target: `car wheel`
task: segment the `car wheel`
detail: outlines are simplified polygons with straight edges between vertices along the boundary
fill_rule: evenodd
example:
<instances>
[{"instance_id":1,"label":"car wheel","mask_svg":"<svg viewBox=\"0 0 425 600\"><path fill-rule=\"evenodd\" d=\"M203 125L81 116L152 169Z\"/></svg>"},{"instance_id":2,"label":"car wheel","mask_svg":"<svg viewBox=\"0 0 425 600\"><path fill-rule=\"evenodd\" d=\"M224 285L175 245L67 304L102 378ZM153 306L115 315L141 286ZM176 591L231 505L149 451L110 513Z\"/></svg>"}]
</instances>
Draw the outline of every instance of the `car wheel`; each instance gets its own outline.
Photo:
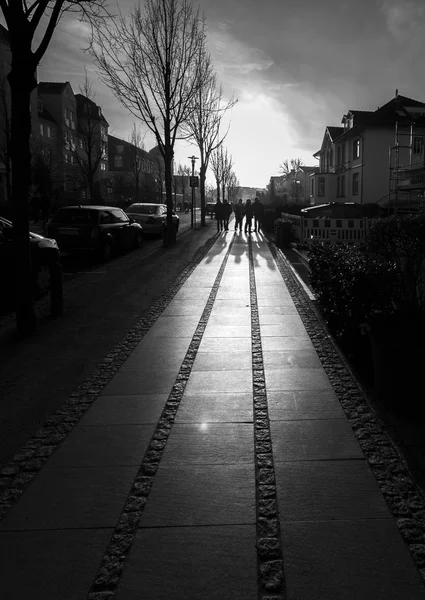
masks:
<instances>
[{"instance_id":1,"label":"car wheel","mask_svg":"<svg viewBox=\"0 0 425 600\"><path fill-rule=\"evenodd\" d=\"M113 248L112 244L109 240L105 240L102 245L100 255L102 260L104 261L108 261L111 259L113 252Z\"/></svg>"},{"instance_id":2,"label":"car wheel","mask_svg":"<svg viewBox=\"0 0 425 600\"><path fill-rule=\"evenodd\" d=\"M39 265L35 273L34 280L34 294L37 299L47 294L50 288L51 275L51 271L49 265Z\"/></svg>"},{"instance_id":3,"label":"car wheel","mask_svg":"<svg viewBox=\"0 0 425 600\"><path fill-rule=\"evenodd\" d=\"M136 249L140 249L142 247L143 241L143 237L141 233L139 232L137 232L135 236L134 244L134 248Z\"/></svg>"}]
</instances>

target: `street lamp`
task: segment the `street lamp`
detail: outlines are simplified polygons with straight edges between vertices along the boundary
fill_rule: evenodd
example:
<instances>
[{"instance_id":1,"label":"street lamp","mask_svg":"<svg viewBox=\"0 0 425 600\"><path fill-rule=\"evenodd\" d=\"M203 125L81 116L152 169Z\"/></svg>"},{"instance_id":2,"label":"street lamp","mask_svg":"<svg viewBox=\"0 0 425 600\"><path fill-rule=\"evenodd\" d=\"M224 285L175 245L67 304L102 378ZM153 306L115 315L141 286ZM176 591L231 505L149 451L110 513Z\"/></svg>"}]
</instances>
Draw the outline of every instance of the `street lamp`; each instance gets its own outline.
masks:
<instances>
[{"instance_id":1,"label":"street lamp","mask_svg":"<svg viewBox=\"0 0 425 600\"><path fill-rule=\"evenodd\" d=\"M195 162L198 158L193 155L191 157L187 157L191 160L192 168L192 174L190 183L192 191L191 193L192 197L192 203L191 222L191 228L197 229L196 228L196 215L194 215L194 196L195 180L194 176Z\"/></svg>"}]
</instances>

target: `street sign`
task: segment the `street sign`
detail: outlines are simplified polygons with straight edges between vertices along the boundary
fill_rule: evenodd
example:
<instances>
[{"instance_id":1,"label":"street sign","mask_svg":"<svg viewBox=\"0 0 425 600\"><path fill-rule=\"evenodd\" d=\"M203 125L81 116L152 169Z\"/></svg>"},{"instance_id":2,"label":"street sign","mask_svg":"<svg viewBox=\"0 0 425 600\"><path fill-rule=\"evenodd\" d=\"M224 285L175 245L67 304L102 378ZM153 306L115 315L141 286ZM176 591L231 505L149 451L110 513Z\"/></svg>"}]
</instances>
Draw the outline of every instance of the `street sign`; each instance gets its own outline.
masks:
<instances>
[{"instance_id":1,"label":"street sign","mask_svg":"<svg viewBox=\"0 0 425 600\"><path fill-rule=\"evenodd\" d=\"M197 176L190 176L189 179L189 183L190 187L199 187L199 177Z\"/></svg>"}]
</instances>

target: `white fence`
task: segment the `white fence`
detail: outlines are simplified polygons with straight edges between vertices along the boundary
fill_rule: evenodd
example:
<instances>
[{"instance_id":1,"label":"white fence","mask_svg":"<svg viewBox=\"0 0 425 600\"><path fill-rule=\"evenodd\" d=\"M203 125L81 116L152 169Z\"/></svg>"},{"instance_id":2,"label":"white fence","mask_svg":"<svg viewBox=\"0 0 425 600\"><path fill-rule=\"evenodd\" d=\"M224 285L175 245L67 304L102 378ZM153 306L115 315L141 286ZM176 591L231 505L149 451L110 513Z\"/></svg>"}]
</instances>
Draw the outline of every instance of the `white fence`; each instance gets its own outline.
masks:
<instances>
[{"instance_id":1,"label":"white fence","mask_svg":"<svg viewBox=\"0 0 425 600\"><path fill-rule=\"evenodd\" d=\"M365 218L349 219L340 219L325 217L309 217L282 213L281 217L287 221L292 223L295 233L301 245L307 245L315 241L341 242L347 244L359 244L365 239L366 233L369 226L369 219Z\"/></svg>"}]
</instances>

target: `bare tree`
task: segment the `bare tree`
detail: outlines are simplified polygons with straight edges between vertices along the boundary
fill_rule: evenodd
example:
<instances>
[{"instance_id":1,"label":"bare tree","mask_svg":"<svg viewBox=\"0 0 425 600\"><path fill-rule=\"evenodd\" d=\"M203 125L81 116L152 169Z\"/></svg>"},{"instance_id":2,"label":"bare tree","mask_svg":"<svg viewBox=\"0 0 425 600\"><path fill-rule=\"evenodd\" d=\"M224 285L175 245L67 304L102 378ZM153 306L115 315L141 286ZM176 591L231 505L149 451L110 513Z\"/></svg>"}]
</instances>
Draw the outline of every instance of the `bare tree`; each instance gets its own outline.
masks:
<instances>
[{"instance_id":1,"label":"bare tree","mask_svg":"<svg viewBox=\"0 0 425 600\"><path fill-rule=\"evenodd\" d=\"M183 196L183 203L186 195L186 191L188 187L189 178L191 174L191 170L189 166L178 164L177 175L180 186L179 187L181 192Z\"/></svg>"},{"instance_id":2,"label":"bare tree","mask_svg":"<svg viewBox=\"0 0 425 600\"><path fill-rule=\"evenodd\" d=\"M187 123L185 129L190 137L195 141L200 153L200 185L201 211L201 225L205 225L205 186L206 174L212 153L222 144L226 137L229 129L222 135L220 135L220 127L224 114L236 104L237 100L231 98L228 102L224 102L222 87L217 85L217 78L212 66L210 57L203 48L203 53L200 59L203 63L202 73L204 78L199 86L195 109Z\"/></svg>"},{"instance_id":3,"label":"bare tree","mask_svg":"<svg viewBox=\"0 0 425 600\"><path fill-rule=\"evenodd\" d=\"M134 178L135 190L135 196L134 201L138 203L139 199L140 181L143 169L142 153L145 149L144 138L141 128L137 128L136 124L133 124L133 127L130 138L131 148L131 162L132 174Z\"/></svg>"},{"instance_id":4,"label":"bare tree","mask_svg":"<svg viewBox=\"0 0 425 600\"><path fill-rule=\"evenodd\" d=\"M172 196L172 167L175 142L182 126L192 114L203 78L202 74L203 64L200 58L205 41L205 25L199 10L195 8L190 0L146 0L143 8L136 6L127 20L121 14L118 19L95 30L92 42L92 53L99 67L102 79L120 101L130 112L143 121L155 137L164 162L166 196L167 200L167 234L164 240L165 245L175 243L176 237L172 222L173 201Z\"/></svg>"},{"instance_id":5,"label":"bare tree","mask_svg":"<svg viewBox=\"0 0 425 600\"><path fill-rule=\"evenodd\" d=\"M36 69L47 49L59 20L66 11L79 11L81 16L93 20L97 20L106 15L106 0L0 0L0 6L8 31L11 54L11 69L8 75L11 93L11 144L13 221L16 245L15 255L16 283L16 318L18 333L27 334L34 332L36 328L36 322L33 302L29 229L29 193L31 185L31 152L30 148L31 126L30 99L32 90L37 86Z\"/></svg>"},{"instance_id":6,"label":"bare tree","mask_svg":"<svg viewBox=\"0 0 425 600\"><path fill-rule=\"evenodd\" d=\"M240 184L238 179L234 171L231 171L227 184L228 195L228 199L230 203L234 203L235 200L239 190L240 190Z\"/></svg>"},{"instance_id":7,"label":"bare tree","mask_svg":"<svg viewBox=\"0 0 425 600\"><path fill-rule=\"evenodd\" d=\"M301 158L291 158L290 160L286 159L283 162L280 166L280 170L285 179L286 178L287 178L291 172L291 171L295 171L295 175L299 171L301 166L304 164Z\"/></svg>"},{"instance_id":8,"label":"bare tree","mask_svg":"<svg viewBox=\"0 0 425 600\"><path fill-rule=\"evenodd\" d=\"M76 95L77 103L77 126L76 131L69 126L66 132L66 145L73 158L73 163L77 166L86 196L90 202L97 201L96 183L98 179L101 162L106 159L107 147L107 139L103 129L107 127L107 123L94 101L95 94L92 89L92 85L88 78L86 72L84 84L80 88L80 94Z\"/></svg>"}]
</instances>

